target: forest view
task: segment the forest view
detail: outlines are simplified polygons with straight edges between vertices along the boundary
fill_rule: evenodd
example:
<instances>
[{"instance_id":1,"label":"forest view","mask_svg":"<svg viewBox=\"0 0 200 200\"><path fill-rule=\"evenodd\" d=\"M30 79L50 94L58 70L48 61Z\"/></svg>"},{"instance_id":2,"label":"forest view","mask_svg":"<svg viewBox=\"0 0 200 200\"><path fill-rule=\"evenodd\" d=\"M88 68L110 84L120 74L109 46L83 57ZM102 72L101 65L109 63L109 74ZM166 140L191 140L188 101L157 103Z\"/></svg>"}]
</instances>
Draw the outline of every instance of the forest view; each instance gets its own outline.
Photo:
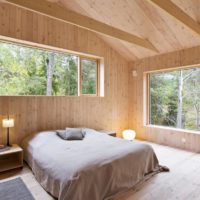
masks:
<instances>
[{"instance_id":1,"label":"forest view","mask_svg":"<svg viewBox=\"0 0 200 200\"><path fill-rule=\"evenodd\" d=\"M92 60L90 60L82 59L81 63L82 69L82 94L96 94L97 82L97 72L96 61ZM90 73L87 72L89 71Z\"/></svg>"},{"instance_id":2,"label":"forest view","mask_svg":"<svg viewBox=\"0 0 200 200\"><path fill-rule=\"evenodd\" d=\"M79 74L78 68L79 56L58 52L53 52L34 48L26 47L19 45L11 44L0 42L0 95L54 95L58 96L73 95L78 95L78 72ZM96 61L91 61L86 59L83 65L84 70L83 74L91 79L83 81L82 80L82 84L84 84L84 92L88 94L92 94L96 93Z\"/></svg>"},{"instance_id":3,"label":"forest view","mask_svg":"<svg viewBox=\"0 0 200 200\"><path fill-rule=\"evenodd\" d=\"M155 125L159 125L172 127L184 129L195 130L200 131L200 67L190 68L172 71L169 72L155 73L150 74L150 107L149 105L150 113L150 124Z\"/></svg>"}]
</instances>

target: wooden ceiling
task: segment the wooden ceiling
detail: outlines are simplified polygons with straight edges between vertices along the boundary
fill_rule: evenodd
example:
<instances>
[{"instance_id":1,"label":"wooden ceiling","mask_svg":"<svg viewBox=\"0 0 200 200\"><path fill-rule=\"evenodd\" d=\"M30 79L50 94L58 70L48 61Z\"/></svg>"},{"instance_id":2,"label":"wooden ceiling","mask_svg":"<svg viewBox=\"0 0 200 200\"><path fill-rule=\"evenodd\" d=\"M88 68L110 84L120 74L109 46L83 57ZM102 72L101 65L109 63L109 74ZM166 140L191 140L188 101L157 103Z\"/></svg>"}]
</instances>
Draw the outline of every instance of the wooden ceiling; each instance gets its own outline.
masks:
<instances>
[{"instance_id":1,"label":"wooden ceiling","mask_svg":"<svg viewBox=\"0 0 200 200\"><path fill-rule=\"evenodd\" d=\"M132 61L146 57L152 56L200 45L200 34L196 33L192 28L178 20L173 15L178 13L177 10L173 10L174 13L170 14L158 6L152 3L152 1L160 2L156 0L48 0L61 6L109 25L116 28L137 36L147 40L159 51L157 52L120 40L111 37L96 33L105 41L128 60ZM179 8L194 20L194 26L200 29L200 28L196 22L200 22L200 0L170 0ZM169 0L163 0L167 2Z\"/></svg>"}]
</instances>

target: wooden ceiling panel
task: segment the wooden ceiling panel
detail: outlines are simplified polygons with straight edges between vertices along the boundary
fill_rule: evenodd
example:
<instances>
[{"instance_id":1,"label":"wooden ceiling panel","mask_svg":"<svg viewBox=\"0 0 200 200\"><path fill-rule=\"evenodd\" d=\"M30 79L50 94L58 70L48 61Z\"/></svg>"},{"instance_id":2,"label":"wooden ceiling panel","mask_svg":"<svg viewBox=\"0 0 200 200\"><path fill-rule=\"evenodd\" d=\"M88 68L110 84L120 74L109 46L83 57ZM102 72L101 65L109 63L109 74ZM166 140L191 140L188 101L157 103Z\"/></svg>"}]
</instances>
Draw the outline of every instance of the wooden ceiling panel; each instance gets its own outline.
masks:
<instances>
[{"instance_id":1,"label":"wooden ceiling panel","mask_svg":"<svg viewBox=\"0 0 200 200\"><path fill-rule=\"evenodd\" d=\"M200 0L170 0L179 7L186 13L195 20L195 21L200 22Z\"/></svg>"},{"instance_id":2,"label":"wooden ceiling panel","mask_svg":"<svg viewBox=\"0 0 200 200\"><path fill-rule=\"evenodd\" d=\"M137 2L136 0L134 1L130 0L126 0L128 7L131 12L130 11L129 15L134 12L134 19L139 22L137 23L132 23L132 26L136 27L134 28L136 29L131 31L133 32L136 30L140 31L139 32L139 34L141 34L145 32L145 37L149 39L156 47L159 51L161 53L166 49L170 49L170 45L166 40L165 42L163 34L159 31L155 25L149 17L146 11L143 10L138 3L139 2L140 4L140 0ZM139 16L139 21L138 19ZM162 42L162 46L161 44Z\"/></svg>"},{"instance_id":3,"label":"wooden ceiling panel","mask_svg":"<svg viewBox=\"0 0 200 200\"><path fill-rule=\"evenodd\" d=\"M96 33L107 43L128 60L136 60L142 58L174 51L195 46L200 45L200 35L191 30L188 26L181 22L161 8L152 4L150 0L47 0L56 3L78 13L94 19L111 26L142 38L146 39L155 46L158 51L158 53L136 45L103 35ZM196 21L200 23L200 0L170 0L176 5Z\"/></svg>"},{"instance_id":4,"label":"wooden ceiling panel","mask_svg":"<svg viewBox=\"0 0 200 200\"><path fill-rule=\"evenodd\" d=\"M200 35L199 35L196 33L190 28L171 15L167 12L163 10L163 9L153 5L153 3L151 3L150 2L152 0L149 0L149 2L154 8L155 12L157 9L157 17L163 20L163 21L167 26L169 29L167 30L175 35L177 41L181 44L182 48L187 48L195 46L200 44ZM172 49L175 50L179 50L178 46L176 49ZM161 25L157 25L158 28ZM183 8L181 7L180 7L181 9ZM176 12L175 9L174 12ZM187 12L186 14L188 14Z\"/></svg>"},{"instance_id":5,"label":"wooden ceiling panel","mask_svg":"<svg viewBox=\"0 0 200 200\"><path fill-rule=\"evenodd\" d=\"M128 32L133 33L139 36L144 38L148 38L152 42L153 42L156 47L161 53L165 51L166 48L170 50L170 45L164 40L162 35L143 13L141 11L138 5L134 1L130 0L108 0L110 1L104 0L99 1L89 0L77 0L71 1L61 0L61 3L68 8L80 13L86 15L102 22L118 28ZM115 49L120 49L122 43L131 50L136 57L141 58L148 56L155 55L155 53L153 52L137 46L122 42L116 42L115 46L118 47ZM154 38L161 38L161 41L154 40ZM124 12L119 12L122 8ZM126 52L124 52L124 56L126 57ZM109 39L105 37L107 42ZM134 58L130 59L134 61Z\"/></svg>"},{"instance_id":6,"label":"wooden ceiling panel","mask_svg":"<svg viewBox=\"0 0 200 200\"><path fill-rule=\"evenodd\" d=\"M82 12L83 15L86 15L114 27L118 27L118 28L131 33L133 31L136 33L134 34L145 38L145 34L143 30L142 35L137 28L133 26L132 25L136 23L139 23L139 19L135 19L134 15L135 15L133 11L131 16L130 14L130 10L126 1L126 0L96 0L75 0L71 1L65 0L61 0L62 3L69 8L72 9L77 12ZM118 11L122 9L123 7L123 13Z\"/></svg>"},{"instance_id":7,"label":"wooden ceiling panel","mask_svg":"<svg viewBox=\"0 0 200 200\"><path fill-rule=\"evenodd\" d=\"M112 38L130 43L143 48L147 49L151 51L158 52L158 51L154 45L150 42L148 38L143 38L138 36L134 34L129 33L123 30L102 22L93 18L86 16L74 11L60 5L57 4L60 2L54 3L56 2L50 2L46 0L41 1L41 0L28 1L26 0L5 0L6 3L19 7L47 16L56 20L62 21L82 28L90 31L94 33L97 33L108 36Z\"/></svg>"},{"instance_id":8,"label":"wooden ceiling panel","mask_svg":"<svg viewBox=\"0 0 200 200\"><path fill-rule=\"evenodd\" d=\"M83 15L94 18L94 19L115 27L117 27L114 18L115 19L119 19L119 17L121 21L126 21L119 14L119 12L112 12L112 16L111 17L109 16L110 10L110 5L112 8L112 6L119 9L118 4L115 4L115 0L108 1L104 0L100 1L94 1L90 0L84 1L76 0L72 1L60 0L59 4L63 5L67 8L72 10ZM145 57L145 55L156 55L156 53L141 47L140 46L138 51L138 46L121 41L117 40L113 40L112 38L98 34L98 35L118 52L128 60L134 60ZM129 24L117 23L118 25L121 24L123 25L119 26L118 27L120 29L131 33L130 30L131 25ZM135 36L140 34L135 32ZM124 2L125 1L121 1L121 6ZM127 4L123 5L127 7ZM141 35L140 35L140 37L145 37Z\"/></svg>"},{"instance_id":9,"label":"wooden ceiling panel","mask_svg":"<svg viewBox=\"0 0 200 200\"><path fill-rule=\"evenodd\" d=\"M147 38L158 50L160 54L169 52L198 45L200 45L200 37L196 35L186 26L177 20L161 9L157 8L150 3L149 0L87 0L75 0L71 1L65 0L60 0L60 3L66 7L82 14L93 18L102 22L136 35L143 38ZM143 48L125 42L119 41L109 38L105 36L100 36L121 54L129 60L133 60L155 55L156 53ZM182 9L189 15L196 20L200 19L200 0L173 0L174 3Z\"/></svg>"},{"instance_id":10,"label":"wooden ceiling panel","mask_svg":"<svg viewBox=\"0 0 200 200\"><path fill-rule=\"evenodd\" d=\"M161 17L158 10L145 0L137 0L137 2L139 6L143 11L149 19L154 25L160 33L162 36L161 41L158 39L155 40L160 41L160 45L163 45L163 41L167 42L170 46L171 47L167 49L165 47L161 53L167 52L165 51L170 51L172 48L176 50L176 49L180 49L182 48L182 44L178 41L177 35L171 31L170 32L171 27L167 24L165 18Z\"/></svg>"},{"instance_id":11,"label":"wooden ceiling panel","mask_svg":"<svg viewBox=\"0 0 200 200\"><path fill-rule=\"evenodd\" d=\"M99 37L102 39L115 50L121 55L123 55L124 58L128 60L137 60L138 58L134 53L134 51L130 51L132 50L128 48L127 44L124 44L123 41L117 41L112 39L108 37L103 36L99 34Z\"/></svg>"}]
</instances>

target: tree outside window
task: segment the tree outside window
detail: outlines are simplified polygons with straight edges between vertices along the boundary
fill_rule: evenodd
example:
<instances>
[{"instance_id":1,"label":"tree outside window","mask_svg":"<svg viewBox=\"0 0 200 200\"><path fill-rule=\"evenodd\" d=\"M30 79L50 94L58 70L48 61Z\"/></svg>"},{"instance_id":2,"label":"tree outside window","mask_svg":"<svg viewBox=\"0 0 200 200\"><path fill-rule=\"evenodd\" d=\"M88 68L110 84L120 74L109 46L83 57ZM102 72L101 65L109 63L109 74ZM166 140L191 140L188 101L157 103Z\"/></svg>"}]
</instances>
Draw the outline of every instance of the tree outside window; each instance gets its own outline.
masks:
<instances>
[{"instance_id":1,"label":"tree outside window","mask_svg":"<svg viewBox=\"0 0 200 200\"><path fill-rule=\"evenodd\" d=\"M82 88L84 94L97 94L96 88L98 79L97 74L97 60L90 60L89 58L85 58L82 62L83 69L81 73L79 70L79 67L81 60L79 56L65 53L48 50L44 50L30 47L26 47L19 45L0 42L0 95L37 95L58 96L75 95L82 94L78 90L78 88ZM78 87L80 80L78 80L79 74L80 72L83 76L82 86Z\"/></svg>"},{"instance_id":2,"label":"tree outside window","mask_svg":"<svg viewBox=\"0 0 200 200\"><path fill-rule=\"evenodd\" d=\"M195 68L189 68L171 71L169 72L153 73L149 74L149 123L153 125L158 125L178 128L183 129L195 130L200 131L200 67Z\"/></svg>"}]
</instances>

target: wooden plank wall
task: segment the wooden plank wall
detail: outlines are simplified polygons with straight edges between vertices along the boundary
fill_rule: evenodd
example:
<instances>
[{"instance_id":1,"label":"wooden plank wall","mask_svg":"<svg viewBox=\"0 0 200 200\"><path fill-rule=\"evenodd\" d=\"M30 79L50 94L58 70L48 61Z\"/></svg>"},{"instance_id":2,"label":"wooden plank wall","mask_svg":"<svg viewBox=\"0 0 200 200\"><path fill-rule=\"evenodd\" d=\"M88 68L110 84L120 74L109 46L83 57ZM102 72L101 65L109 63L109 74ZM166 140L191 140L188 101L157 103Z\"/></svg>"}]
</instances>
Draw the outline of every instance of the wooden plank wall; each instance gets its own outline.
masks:
<instances>
[{"instance_id":1,"label":"wooden plank wall","mask_svg":"<svg viewBox=\"0 0 200 200\"><path fill-rule=\"evenodd\" d=\"M0 35L31 42L53 46L66 49L95 55L104 57L105 69L105 97L47 97L43 96L5 97L0 97L0 119L8 113L15 117L15 127L11 129L11 143L19 143L24 136L37 131L64 128L68 126L77 127L77 126L94 128L99 129L104 129L115 130L119 133L128 126L128 62L105 43L95 34L60 21L57 21L41 15L12 6L0 2ZM0 143L5 140L5 131L0 125Z\"/></svg>"},{"instance_id":2,"label":"wooden plank wall","mask_svg":"<svg viewBox=\"0 0 200 200\"><path fill-rule=\"evenodd\" d=\"M158 143L180 148L197 152L200 152L200 134L190 133L186 131L182 131L159 128L145 127L143 118L144 116L143 100L144 96L143 88L144 84L143 80L145 72L157 70L167 69L180 67L185 66L200 64L200 47L194 47L187 49L183 50L162 55L148 58L144 59L134 62L129 63L129 127L136 130L138 138L151 141ZM132 77L132 70L136 70L138 75L137 77ZM183 142L182 139L186 139L186 142Z\"/></svg>"}]
</instances>

